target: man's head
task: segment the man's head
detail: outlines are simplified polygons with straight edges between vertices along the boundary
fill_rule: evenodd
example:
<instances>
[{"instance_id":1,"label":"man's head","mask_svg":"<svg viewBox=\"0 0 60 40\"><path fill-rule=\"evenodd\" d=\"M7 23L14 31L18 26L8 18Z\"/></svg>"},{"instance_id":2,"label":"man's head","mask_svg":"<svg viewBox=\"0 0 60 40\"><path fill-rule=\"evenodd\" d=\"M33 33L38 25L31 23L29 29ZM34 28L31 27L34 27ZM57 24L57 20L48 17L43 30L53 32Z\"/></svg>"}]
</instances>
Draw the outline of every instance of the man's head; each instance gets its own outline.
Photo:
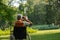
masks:
<instances>
[{"instance_id":1,"label":"man's head","mask_svg":"<svg viewBox=\"0 0 60 40\"><path fill-rule=\"evenodd\" d=\"M20 20L22 17L22 15L20 14L17 15L17 20Z\"/></svg>"}]
</instances>

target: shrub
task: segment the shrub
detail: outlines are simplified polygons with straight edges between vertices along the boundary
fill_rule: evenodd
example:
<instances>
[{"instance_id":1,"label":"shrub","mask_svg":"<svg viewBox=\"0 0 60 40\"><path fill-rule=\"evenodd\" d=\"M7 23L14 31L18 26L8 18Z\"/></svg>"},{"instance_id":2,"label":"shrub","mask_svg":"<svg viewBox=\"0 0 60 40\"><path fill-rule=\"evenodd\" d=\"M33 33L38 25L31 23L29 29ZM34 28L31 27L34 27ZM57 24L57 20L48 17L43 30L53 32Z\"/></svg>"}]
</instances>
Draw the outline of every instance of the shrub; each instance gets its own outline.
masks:
<instances>
[{"instance_id":1,"label":"shrub","mask_svg":"<svg viewBox=\"0 0 60 40\"><path fill-rule=\"evenodd\" d=\"M0 35L10 35L10 30L9 29L5 29L3 32L0 28Z\"/></svg>"},{"instance_id":2,"label":"shrub","mask_svg":"<svg viewBox=\"0 0 60 40\"><path fill-rule=\"evenodd\" d=\"M29 27L27 27L27 33L35 33L39 30L36 29L33 29Z\"/></svg>"},{"instance_id":3,"label":"shrub","mask_svg":"<svg viewBox=\"0 0 60 40\"><path fill-rule=\"evenodd\" d=\"M52 29L58 29L60 27L57 25L58 26L54 25L55 26L51 25L38 25L31 27L34 29L42 30L46 30L49 29L47 30Z\"/></svg>"}]
</instances>

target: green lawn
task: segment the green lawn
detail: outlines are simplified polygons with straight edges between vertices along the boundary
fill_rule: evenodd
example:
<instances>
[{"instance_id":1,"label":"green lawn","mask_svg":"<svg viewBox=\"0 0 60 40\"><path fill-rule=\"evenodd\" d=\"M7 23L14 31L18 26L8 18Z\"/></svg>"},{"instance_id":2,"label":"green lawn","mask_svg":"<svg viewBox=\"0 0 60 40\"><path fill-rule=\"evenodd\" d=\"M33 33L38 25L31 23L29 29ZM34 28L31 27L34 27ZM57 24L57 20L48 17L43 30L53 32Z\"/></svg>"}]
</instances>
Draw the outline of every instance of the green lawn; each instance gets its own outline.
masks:
<instances>
[{"instance_id":1,"label":"green lawn","mask_svg":"<svg viewBox=\"0 0 60 40\"><path fill-rule=\"evenodd\" d=\"M58 30L48 30L40 31L37 33L32 34L31 37L32 40L60 40L60 29L56 29Z\"/></svg>"},{"instance_id":2,"label":"green lawn","mask_svg":"<svg viewBox=\"0 0 60 40\"><path fill-rule=\"evenodd\" d=\"M39 35L33 35L31 36L32 40L60 40L60 33L54 33L56 34L51 34Z\"/></svg>"},{"instance_id":3,"label":"green lawn","mask_svg":"<svg viewBox=\"0 0 60 40\"><path fill-rule=\"evenodd\" d=\"M31 34L31 39L34 40L60 40L60 29L55 29L57 30L41 30L36 33ZM2 39L3 40L9 40L9 38L7 39ZM1 40L1 39L0 39L0 40Z\"/></svg>"}]
</instances>

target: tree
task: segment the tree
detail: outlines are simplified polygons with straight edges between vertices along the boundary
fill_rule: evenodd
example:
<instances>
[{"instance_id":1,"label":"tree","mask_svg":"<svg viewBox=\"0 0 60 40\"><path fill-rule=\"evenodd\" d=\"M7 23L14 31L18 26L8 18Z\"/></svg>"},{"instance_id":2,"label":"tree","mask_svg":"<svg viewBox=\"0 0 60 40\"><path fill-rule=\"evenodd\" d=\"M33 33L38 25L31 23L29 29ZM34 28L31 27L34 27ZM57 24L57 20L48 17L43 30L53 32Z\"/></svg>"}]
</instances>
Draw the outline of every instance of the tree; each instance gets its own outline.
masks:
<instances>
[{"instance_id":1,"label":"tree","mask_svg":"<svg viewBox=\"0 0 60 40\"><path fill-rule=\"evenodd\" d=\"M40 2L42 1L39 1L38 5L36 2L36 4L32 2L34 1L30 1L28 0L28 4L29 4L27 12L29 18L33 23L35 25L41 24L45 24L45 13L46 15L45 9L44 7L46 6Z\"/></svg>"},{"instance_id":2,"label":"tree","mask_svg":"<svg viewBox=\"0 0 60 40\"><path fill-rule=\"evenodd\" d=\"M15 14L16 10L15 11L12 7L5 5L6 4L2 3L2 0L0 2L0 26L1 28L2 26L4 31L6 22L10 23L9 24L10 26L13 20L13 15ZM3 25L4 25L4 26L3 26Z\"/></svg>"},{"instance_id":3,"label":"tree","mask_svg":"<svg viewBox=\"0 0 60 40\"><path fill-rule=\"evenodd\" d=\"M58 0L48 0L48 5L46 5L46 18L47 24L55 23L55 25L59 24L59 21L58 21L60 18L60 16L59 18L60 14L59 9L60 11L59 7L60 9Z\"/></svg>"}]
</instances>

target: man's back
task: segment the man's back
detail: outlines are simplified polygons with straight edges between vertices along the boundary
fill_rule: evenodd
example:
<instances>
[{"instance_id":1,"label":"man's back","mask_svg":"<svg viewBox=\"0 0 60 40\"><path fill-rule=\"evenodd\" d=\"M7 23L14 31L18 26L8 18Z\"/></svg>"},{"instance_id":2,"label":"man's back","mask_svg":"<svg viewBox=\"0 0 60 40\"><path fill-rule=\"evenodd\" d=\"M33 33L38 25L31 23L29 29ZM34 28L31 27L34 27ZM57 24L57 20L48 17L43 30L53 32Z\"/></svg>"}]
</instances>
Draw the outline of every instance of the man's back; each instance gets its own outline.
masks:
<instances>
[{"instance_id":1,"label":"man's back","mask_svg":"<svg viewBox=\"0 0 60 40\"><path fill-rule=\"evenodd\" d=\"M18 27L24 27L24 24L22 20L18 20L15 22L15 26Z\"/></svg>"}]
</instances>

